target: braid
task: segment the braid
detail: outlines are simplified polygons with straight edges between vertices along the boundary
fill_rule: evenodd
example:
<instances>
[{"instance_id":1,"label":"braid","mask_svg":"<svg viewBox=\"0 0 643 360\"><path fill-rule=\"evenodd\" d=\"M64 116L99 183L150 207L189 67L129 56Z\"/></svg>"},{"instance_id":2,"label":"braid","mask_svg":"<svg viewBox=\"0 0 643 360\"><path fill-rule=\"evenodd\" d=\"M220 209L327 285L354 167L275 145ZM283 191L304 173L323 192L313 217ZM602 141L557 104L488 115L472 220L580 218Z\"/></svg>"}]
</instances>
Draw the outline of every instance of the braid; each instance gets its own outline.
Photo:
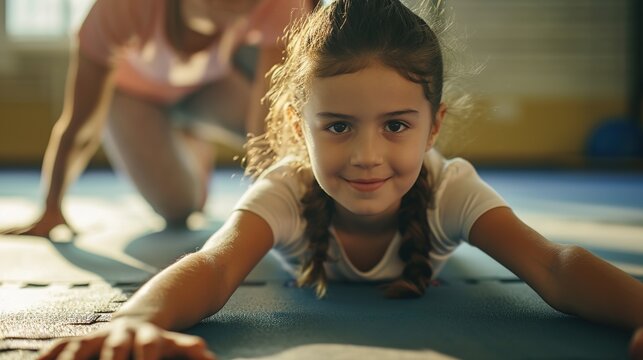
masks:
<instances>
[{"instance_id":1,"label":"braid","mask_svg":"<svg viewBox=\"0 0 643 360\"><path fill-rule=\"evenodd\" d=\"M411 298L423 296L432 276L432 270L428 263L428 256L431 249L430 238L430 231L426 213L431 197L431 189L427 177L428 171L424 165L414 185L402 199L401 205L398 217L399 231L402 237L402 242L398 255L406 264L400 278L385 286L384 291L385 296L391 298Z\"/></svg>"},{"instance_id":2,"label":"braid","mask_svg":"<svg viewBox=\"0 0 643 360\"><path fill-rule=\"evenodd\" d=\"M401 277L385 286L385 296L391 298L409 298L422 296L428 286L432 275L432 271L428 263L428 257L430 249L430 232L426 213L431 195L431 189L427 178L428 170L423 166L414 185L402 199L401 205L398 217L399 230L402 237L402 243L398 253L400 257L406 264ZM298 286L314 286L317 295L320 299L325 296L327 279L323 264L328 258L328 251L330 234L329 228L334 208L332 199L322 189L314 179L310 190L302 197L303 215L307 222L304 235L309 241L308 247L309 255L303 265L297 282Z\"/></svg>"},{"instance_id":3,"label":"braid","mask_svg":"<svg viewBox=\"0 0 643 360\"><path fill-rule=\"evenodd\" d=\"M315 286L316 295L320 298L324 297L326 292L327 278L324 268L324 263L328 258L328 253L330 233L329 228L331 221L334 208L334 204L331 198L325 193L316 180L313 180L310 190L303 196L301 201L304 208L303 215L307 222L304 235L309 241L308 247L309 255L308 259L303 264L297 283L299 287L308 286Z\"/></svg>"}]
</instances>

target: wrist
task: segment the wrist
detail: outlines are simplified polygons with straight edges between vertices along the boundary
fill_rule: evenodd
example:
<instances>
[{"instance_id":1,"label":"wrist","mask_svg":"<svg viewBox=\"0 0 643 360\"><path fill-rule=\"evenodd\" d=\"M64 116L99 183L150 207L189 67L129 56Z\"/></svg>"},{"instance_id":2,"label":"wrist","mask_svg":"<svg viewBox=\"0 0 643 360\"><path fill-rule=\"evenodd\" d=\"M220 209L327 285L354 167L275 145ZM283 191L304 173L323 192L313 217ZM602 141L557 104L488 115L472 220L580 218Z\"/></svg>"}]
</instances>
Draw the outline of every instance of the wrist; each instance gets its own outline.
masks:
<instances>
[{"instance_id":1,"label":"wrist","mask_svg":"<svg viewBox=\"0 0 643 360\"><path fill-rule=\"evenodd\" d=\"M57 200L58 199L54 200L47 199L45 202L45 210L49 212L62 212L61 207L61 201Z\"/></svg>"},{"instance_id":2,"label":"wrist","mask_svg":"<svg viewBox=\"0 0 643 360\"><path fill-rule=\"evenodd\" d=\"M119 310L112 314L111 321L124 321L145 322L152 323L164 329L167 326L158 314L150 311L140 311L125 309L123 310Z\"/></svg>"},{"instance_id":3,"label":"wrist","mask_svg":"<svg viewBox=\"0 0 643 360\"><path fill-rule=\"evenodd\" d=\"M58 215L62 217L62 212L61 201L58 199L51 199L47 198L44 205L44 212L51 215Z\"/></svg>"},{"instance_id":4,"label":"wrist","mask_svg":"<svg viewBox=\"0 0 643 360\"><path fill-rule=\"evenodd\" d=\"M131 322L129 321L142 322L153 322L151 317L146 314L141 314L126 312L120 312L116 311L118 312L113 313L111 317L111 322L120 321L126 321Z\"/></svg>"}]
</instances>

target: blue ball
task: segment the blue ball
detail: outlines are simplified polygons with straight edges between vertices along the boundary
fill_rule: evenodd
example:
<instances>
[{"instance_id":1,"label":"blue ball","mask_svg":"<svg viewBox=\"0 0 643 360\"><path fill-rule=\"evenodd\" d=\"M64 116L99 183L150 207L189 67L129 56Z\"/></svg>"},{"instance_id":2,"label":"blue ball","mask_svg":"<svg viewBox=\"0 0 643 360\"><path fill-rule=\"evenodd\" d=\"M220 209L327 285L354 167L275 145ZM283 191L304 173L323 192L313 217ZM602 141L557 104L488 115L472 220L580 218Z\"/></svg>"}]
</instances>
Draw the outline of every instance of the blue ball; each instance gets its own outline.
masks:
<instances>
[{"instance_id":1,"label":"blue ball","mask_svg":"<svg viewBox=\"0 0 643 360\"><path fill-rule=\"evenodd\" d=\"M591 133L586 146L586 152L588 157L643 157L643 129L637 122L630 119L622 118L613 118L606 120L597 126Z\"/></svg>"}]
</instances>

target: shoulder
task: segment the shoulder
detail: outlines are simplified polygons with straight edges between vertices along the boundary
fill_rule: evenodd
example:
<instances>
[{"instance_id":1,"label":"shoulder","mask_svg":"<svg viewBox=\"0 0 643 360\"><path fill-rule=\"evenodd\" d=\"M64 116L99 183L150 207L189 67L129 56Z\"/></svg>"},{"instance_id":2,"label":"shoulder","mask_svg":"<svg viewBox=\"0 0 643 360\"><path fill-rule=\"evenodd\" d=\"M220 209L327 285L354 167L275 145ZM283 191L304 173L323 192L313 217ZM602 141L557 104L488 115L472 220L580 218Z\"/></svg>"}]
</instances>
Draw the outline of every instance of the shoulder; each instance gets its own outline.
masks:
<instances>
[{"instance_id":1,"label":"shoulder","mask_svg":"<svg viewBox=\"0 0 643 360\"><path fill-rule=\"evenodd\" d=\"M313 176L309 170L300 170L293 159L285 159L278 162L264 172L244 194L235 206L236 210L245 210L255 213L268 223L273 232L273 237L275 244L290 243L300 235L302 227L301 210L301 199L307 190L308 184L307 179Z\"/></svg>"},{"instance_id":2,"label":"shoulder","mask_svg":"<svg viewBox=\"0 0 643 360\"><path fill-rule=\"evenodd\" d=\"M468 241L471 227L480 216L489 210L498 207L506 207L507 203L499 194L480 177L472 164L466 160L461 158L445 159L440 153L431 151L427 155L425 163L429 170L429 180L432 185L433 192L429 212L429 220L435 230L443 241L454 244L458 243L462 240Z\"/></svg>"},{"instance_id":3,"label":"shoulder","mask_svg":"<svg viewBox=\"0 0 643 360\"><path fill-rule=\"evenodd\" d=\"M255 183L269 182L276 184L283 184L291 188L293 192L300 195L304 194L312 180L312 173L309 169L301 168L296 158L292 157L287 157L280 160L261 173Z\"/></svg>"},{"instance_id":4,"label":"shoulder","mask_svg":"<svg viewBox=\"0 0 643 360\"><path fill-rule=\"evenodd\" d=\"M261 212L261 214L272 218L278 214L283 216L280 221L287 217L299 217L301 210L301 199L306 192L312 180L312 172L307 169L300 169L295 158L286 158L277 162L262 173L244 194L237 204L237 208L244 208L250 210L256 210Z\"/></svg>"},{"instance_id":5,"label":"shoulder","mask_svg":"<svg viewBox=\"0 0 643 360\"><path fill-rule=\"evenodd\" d=\"M439 151L431 149L425 156L424 163L428 170L429 183L431 184L435 195L443 193L447 187L463 182L467 180L481 181L473 165L465 159L457 157L450 159L445 158Z\"/></svg>"},{"instance_id":6,"label":"shoulder","mask_svg":"<svg viewBox=\"0 0 643 360\"><path fill-rule=\"evenodd\" d=\"M122 27L138 29L146 28L151 26L155 19L159 17L165 8L166 1L162 0L139 0L135 1L127 0L96 0L85 19L83 24L89 26L106 27L110 30L115 31Z\"/></svg>"},{"instance_id":7,"label":"shoulder","mask_svg":"<svg viewBox=\"0 0 643 360\"><path fill-rule=\"evenodd\" d=\"M78 33L78 39L80 46L90 57L101 58L111 55L112 48L124 45L135 37L144 38L151 32L158 17L162 15L166 2L162 0L139 0L135 1L125 0L96 0L83 22Z\"/></svg>"}]
</instances>

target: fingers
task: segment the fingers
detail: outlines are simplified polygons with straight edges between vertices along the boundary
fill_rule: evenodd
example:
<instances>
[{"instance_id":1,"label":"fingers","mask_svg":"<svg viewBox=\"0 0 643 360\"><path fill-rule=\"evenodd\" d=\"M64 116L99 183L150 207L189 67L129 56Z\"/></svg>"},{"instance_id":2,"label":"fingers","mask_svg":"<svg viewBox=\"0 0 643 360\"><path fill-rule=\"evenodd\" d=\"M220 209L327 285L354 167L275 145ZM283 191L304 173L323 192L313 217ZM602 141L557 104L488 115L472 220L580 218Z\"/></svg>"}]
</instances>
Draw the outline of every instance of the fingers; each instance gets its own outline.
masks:
<instances>
[{"instance_id":1,"label":"fingers","mask_svg":"<svg viewBox=\"0 0 643 360\"><path fill-rule=\"evenodd\" d=\"M168 333L169 336L165 336L163 343L163 350L164 355L170 358L181 357L192 359L212 360L217 359L215 355L207 349L207 345L203 339L199 337L177 333Z\"/></svg>"},{"instance_id":2,"label":"fingers","mask_svg":"<svg viewBox=\"0 0 643 360\"><path fill-rule=\"evenodd\" d=\"M25 235L43 237L49 237L49 231L52 229L47 227L43 223L37 222L32 224L18 227L14 227L0 230L0 235Z\"/></svg>"},{"instance_id":3,"label":"fingers","mask_svg":"<svg viewBox=\"0 0 643 360\"><path fill-rule=\"evenodd\" d=\"M118 327L111 332L106 339L100 354L100 360L128 360L132 349L132 335L128 328L122 327Z\"/></svg>"},{"instance_id":4,"label":"fingers","mask_svg":"<svg viewBox=\"0 0 643 360\"><path fill-rule=\"evenodd\" d=\"M141 325L140 329L137 333L134 342L134 350L135 358L139 360L152 360L159 359L161 355L161 351L162 341L159 329L149 324Z\"/></svg>"},{"instance_id":5,"label":"fingers","mask_svg":"<svg viewBox=\"0 0 643 360\"><path fill-rule=\"evenodd\" d=\"M93 355L98 354L104 340L104 336L97 336L99 337L83 338L78 338L64 339L57 342L48 349L43 352L38 359L40 360L59 359L65 360L70 359L78 360L83 359L90 359Z\"/></svg>"},{"instance_id":6,"label":"fingers","mask_svg":"<svg viewBox=\"0 0 643 360\"><path fill-rule=\"evenodd\" d=\"M61 211L53 210L45 210L36 220L29 224L22 226L14 227L0 230L0 234L9 235L29 235L50 238L51 233L58 233L63 234L67 238L75 236L77 233L67 222Z\"/></svg>"},{"instance_id":7,"label":"fingers","mask_svg":"<svg viewBox=\"0 0 643 360\"><path fill-rule=\"evenodd\" d=\"M105 331L101 331L84 337L65 339L55 343L40 355L39 360L59 359L68 360L80 360L96 358L100 355L100 360L122 360L126 359L149 360L180 358L207 360L216 360L215 355L207 349L205 341L200 337L167 331L161 329L150 323L140 323L133 327L126 324L118 324Z\"/></svg>"},{"instance_id":8,"label":"fingers","mask_svg":"<svg viewBox=\"0 0 643 360\"><path fill-rule=\"evenodd\" d=\"M0 235L21 235L26 233L34 227L32 226L26 226L24 227L16 227L4 229L0 230Z\"/></svg>"},{"instance_id":9,"label":"fingers","mask_svg":"<svg viewBox=\"0 0 643 360\"><path fill-rule=\"evenodd\" d=\"M116 360L129 359L132 354L136 360L155 360L165 358L184 358L202 360L215 360L216 358L214 354L208 350L205 341L199 337L166 331L162 330L151 324L145 324L137 328L135 334L129 331L125 331L113 332L106 340L100 358L107 360Z\"/></svg>"},{"instance_id":10,"label":"fingers","mask_svg":"<svg viewBox=\"0 0 643 360\"><path fill-rule=\"evenodd\" d=\"M68 343L68 339L63 339L65 340L59 340L55 342L49 347L43 350L39 355L38 360L43 360L56 359L58 356L65 348Z\"/></svg>"},{"instance_id":11,"label":"fingers","mask_svg":"<svg viewBox=\"0 0 643 360\"><path fill-rule=\"evenodd\" d=\"M150 324L144 324L139 327L134 338L133 353L136 360L154 360L164 358L187 358L192 359L215 360L215 355L207 349L207 345L203 339L199 337L172 332L162 330L155 326Z\"/></svg>"}]
</instances>

